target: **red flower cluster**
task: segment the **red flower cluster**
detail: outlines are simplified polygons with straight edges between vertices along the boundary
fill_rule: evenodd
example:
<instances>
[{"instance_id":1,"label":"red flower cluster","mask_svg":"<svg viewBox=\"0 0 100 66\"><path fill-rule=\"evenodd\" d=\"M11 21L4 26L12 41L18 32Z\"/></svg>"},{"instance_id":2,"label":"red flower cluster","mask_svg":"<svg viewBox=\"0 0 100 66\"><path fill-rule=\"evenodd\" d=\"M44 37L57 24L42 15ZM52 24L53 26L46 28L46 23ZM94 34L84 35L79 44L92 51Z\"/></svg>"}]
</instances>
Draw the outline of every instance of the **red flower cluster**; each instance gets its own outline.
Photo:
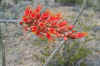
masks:
<instances>
[{"instance_id":1,"label":"red flower cluster","mask_svg":"<svg viewBox=\"0 0 100 66\"><path fill-rule=\"evenodd\" d=\"M46 9L45 11L41 13L41 10L42 8L39 4L35 10L34 10L29 6L25 9L24 16L23 16L21 21L20 24L21 25L23 25L25 30L28 31L32 32L41 38L47 37L49 40L54 40L54 38L64 38L64 40L68 40L66 39L70 38L74 39L81 38L87 35L87 33L83 32L82 33L74 31L74 29L73 31L74 25L69 25L67 21L62 19L61 14L60 13L54 14L49 11L51 10Z\"/></svg>"}]
</instances>

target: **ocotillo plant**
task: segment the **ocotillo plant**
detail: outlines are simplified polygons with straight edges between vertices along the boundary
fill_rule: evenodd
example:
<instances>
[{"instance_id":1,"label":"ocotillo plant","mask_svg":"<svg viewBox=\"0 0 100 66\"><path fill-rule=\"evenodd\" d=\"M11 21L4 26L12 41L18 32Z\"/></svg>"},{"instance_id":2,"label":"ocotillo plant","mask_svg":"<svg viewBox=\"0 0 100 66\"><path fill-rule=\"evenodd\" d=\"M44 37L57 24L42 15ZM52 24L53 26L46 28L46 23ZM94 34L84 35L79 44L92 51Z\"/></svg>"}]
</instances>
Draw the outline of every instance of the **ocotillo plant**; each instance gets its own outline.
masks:
<instances>
[{"instance_id":1,"label":"ocotillo plant","mask_svg":"<svg viewBox=\"0 0 100 66\"><path fill-rule=\"evenodd\" d=\"M49 9L47 9L43 12L41 12L42 8L41 4L40 6L39 4L36 9L32 9L32 8L31 6L27 6L24 12L24 16L22 16L22 20L20 22L20 26L21 24L25 31L28 31L33 33L39 37L39 38L43 39L47 38L49 41L53 41L57 39L55 38L60 38L64 40L73 39L77 39L87 36L87 32L76 32L78 31L74 30L75 26L74 25L70 25L69 26L68 21L64 20L62 16L61 17L61 13L56 13L56 14L51 12ZM63 41L62 43L58 48L57 50L56 50L52 53L44 66L46 66L46 64L48 64L50 60L55 53L56 52L60 49L59 48L63 45Z\"/></svg>"}]
</instances>

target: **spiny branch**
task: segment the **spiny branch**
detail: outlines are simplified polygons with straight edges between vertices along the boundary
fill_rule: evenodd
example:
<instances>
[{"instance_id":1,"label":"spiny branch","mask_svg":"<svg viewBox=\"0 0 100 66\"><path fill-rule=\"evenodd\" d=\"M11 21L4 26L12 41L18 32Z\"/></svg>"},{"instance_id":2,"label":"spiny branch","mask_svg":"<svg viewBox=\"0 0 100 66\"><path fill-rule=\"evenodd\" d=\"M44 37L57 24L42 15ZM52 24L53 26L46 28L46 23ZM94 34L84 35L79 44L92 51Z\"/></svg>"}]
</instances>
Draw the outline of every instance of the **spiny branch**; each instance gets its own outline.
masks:
<instances>
[{"instance_id":1,"label":"spiny branch","mask_svg":"<svg viewBox=\"0 0 100 66\"><path fill-rule=\"evenodd\" d=\"M87 0L84 0L83 3L82 7L81 7L80 11L74 20L73 24L74 22L74 26L78 21L79 17L83 14L83 12L86 7Z\"/></svg>"}]
</instances>

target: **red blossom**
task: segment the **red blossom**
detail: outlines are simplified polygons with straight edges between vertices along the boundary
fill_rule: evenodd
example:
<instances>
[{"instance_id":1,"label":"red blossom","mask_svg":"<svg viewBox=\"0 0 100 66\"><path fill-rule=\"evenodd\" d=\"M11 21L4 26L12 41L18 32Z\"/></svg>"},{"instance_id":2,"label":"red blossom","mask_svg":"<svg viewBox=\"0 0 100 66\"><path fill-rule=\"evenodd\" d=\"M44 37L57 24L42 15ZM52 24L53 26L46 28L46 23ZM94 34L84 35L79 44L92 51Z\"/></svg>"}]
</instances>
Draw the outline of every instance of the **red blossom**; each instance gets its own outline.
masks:
<instances>
[{"instance_id":1,"label":"red blossom","mask_svg":"<svg viewBox=\"0 0 100 66\"><path fill-rule=\"evenodd\" d=\"M61 13L57 13L56 16L56 17L59 21L61 18Z\"/></svg>"},{"instance_id":2,"label":"red blossom","mask_svg":"<svg viewBox=\"0 0 100 66\"><path fill-rule=\"evenodd\" d=\"M70 30L71 30L76 26L72 25L69 25L68 28Z\"/></svg>"},{"instance_id":3,"label":"red blossom","mask_svg":"<svg viewBox=\"0 0 100 66\"><path fill-rule=\"evenodd\" d=\"M50 25L54 26L57 26L57 22L54 22Z\"/></svg>"},{"instance_id":4,"label":"red blossom","mask_svg":"<svg viewBox=\"0 0 100 66\"><path fill-rule=\"evenodd\" d=\"M65 35L64 38L64 40L67 40L68 39Z\"/></svg>"},{"instance_id":5,"label":"red blossom","mask_svg":"<svg viewBox=\"0 0 100 66\"><path fill-rule=\"evenodd\" d=\"M36 9L33 11L36 13L40 13L40 12L42 8L41 4L40 6L39 4Z\"/></svg>"},{"instance_id":6,"label":"red blossom","mask_svg":"<svg viewBox=\"0 0 100 66\"><path fill-rule=\"evenodd\" d=\"M72 30L72 33L77 32L74 30Z\"/></svg>"},{"instance_id":7,"label":"red blossom","mask_svg":"<svg viewBox=\"0 0 100 66\"><path fill-rule=\"evenodd\" d=\"M26 17L24 17L23 16L22 21L27 22L28 22L28 18Z\"/></svg>"},{"instance_id":8,"label":"red blossom","mask_svg":"<svg viewBox=\"0 0 100 66\"><path fill-rule=\"evenodd\" d=\"M52 39L50 34L47 32L46 35L46 36L50 41Z\"/></svg>"},{"instance_id":9,"label":"red blossom","mask_svg":"<svg viewBox=\"0 0 100 66\"><path fill-rule=\"evenodd\" d=\"M46 25L42 22L40 22L39 25L41 28L45 26Z\"/></svg>"},{"instance_id":10,"label":"red blossom","mask_svg":"<svg viewBox=\"0 0 100 66\"><path fill-rule=\"evenodd\" d=\"M32 26L31 28L32 32L38 31L37 30L37 26Z\"/></svg>"},{"instance_id":11,"label":"red blossom","mask_svg":"<svg viewBox=\"0 0 100 66\"><path fill-rule=\"evenodd\" d=\"M25 17L26 16L29 16L32 12L31 6L27 6L24 12Z\"/></svg>"},{"instance_id":12,"label":"red blossom","mask_svg":"<svg viewBox=\"0 0 100 66\"><path fill-rule=\"evenodd\" d=\"M33 19L34 19L36 15L34 14L36 13L32 13L31 16Z\"/></svg>"},{"instance_id":13,"label":"red blossom","mask_svg":"<svg viewBox=\"0 0 100 66\"><path fill-rule=\"evenodd\" d=\"M64 21L60 23L59 26L60 27L67 25L67 23L68 22Z\"/></svg>"},{"instance_id":14,"label":"red blossom","mask_svg":"<svg viewBox=\"0 0 100 66\"><path fill-rule=\"evenodd\" d=\"M55 34L56 32L57 31L53 28L49 28L47 29L51 32L49 33Z\"/></svg>"},{"instance_id":15,"label":"red blossom","mask_svg":"<svg viewBox=\"0 0 100 66\"><path fill-rule=\"evenodd\" d=\"M70 38L75 39L77 38L76 34L72 34L71 33Z\"/></svg>"},{"instance_id":16,"label":"red blossom","mask_svg":"<svg viewBox=\"0 0 100 66\"><path fill-rule=\"evenodd\" d=\"M81 33L79 31L76 35L76 38L81 38L88 35L87 34L86 32Z\"/></svg>"},{"instance_id":17,"label":"red blossom","mask_svg":"<svg viewBox=\"0 0 100 66\"><path fill-rule=\"evenodd\" d=\"M37 32L36 30L36 35L40 35L40 30L38 30Z\"/></svg>"},{"instance_id":18,"label":"red blossom","mask_svg":"<svg viewBox=\"0 0 100 66\"><path fill-rule=\"evenodd\" d=\"M41 19L47 19L48 18L50 13L49 13L47 9L45 12L41 14Z\"/></svg>"},{"instance_id":19,"label":"red blossom","mask_svg":"<svg viewBox=\"0 0 100 66\"><path fill-rule=\"evenodd\" d=\"M24 23L22 21L18 23L21 25Z\"/></svg>"}]
</instances>

